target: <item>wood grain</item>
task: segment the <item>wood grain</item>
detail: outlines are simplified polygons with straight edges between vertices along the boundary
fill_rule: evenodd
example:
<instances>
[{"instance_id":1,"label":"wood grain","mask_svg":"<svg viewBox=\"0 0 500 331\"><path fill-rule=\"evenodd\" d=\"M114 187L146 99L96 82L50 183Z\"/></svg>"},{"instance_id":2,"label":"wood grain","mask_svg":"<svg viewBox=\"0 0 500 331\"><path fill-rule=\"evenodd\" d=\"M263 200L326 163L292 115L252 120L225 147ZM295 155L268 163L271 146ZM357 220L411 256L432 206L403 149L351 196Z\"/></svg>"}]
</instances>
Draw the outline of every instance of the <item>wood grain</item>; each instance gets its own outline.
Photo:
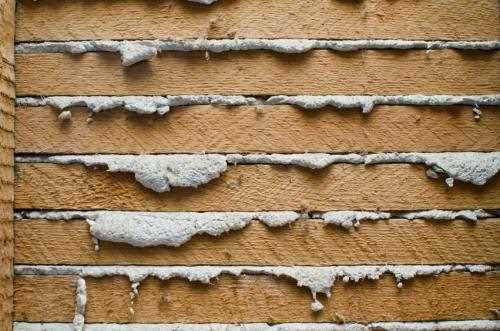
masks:
<instances>
[{"instance_id":1,"label":"wood grain","mask_svg":"<svg viewBox=\"0 0 500 331\"><path fill-rule=\"evenodd\" d=\"M107 53L87 53L82 55L58 54L17 54L16 59L17 95L166 95L189 94L258 95L348 94L352 95L363 94L490 94L499 92L500 70L500 52L442 50L430 52L423 50L402 51L386 50L369 50L354 52L334 52L326 50L316 50L303 54L280 54L264 51L229 52L211 55L208 61L204 52L166 52L152 60L129 67L122 66L118 55Z\"/></svg>"},{"instance_id":2,"label":"wood grain","mask_svg":"<svg viewBox=\"0 0 500 331\"><path fill-rule=\"evenodd\" d=\"M377 281L363 281L359 283L349 283L337 282L330 299L320 298L326 304L323 312L315 314L310 311L310 295L306 289L296 287L295 281L283 278L278 281L270 276L248 276L237 278L223 275L209 286L176 279L164 282L149 278L143 282L133 306L134 314L130 314L130 284L127 278L119 277L96 279L87 279L88 298L86 312L86 322L143 322L156 323L179 322L202 323L212 322L233 323L258 322L278 323L285 322L299 322L354 321L361 322L384 321L449 320L490 319L495 315L489 310L500 307L500 272L491 272L483 275L464 273L445 274L435 277L423 277L406 282L403 289L397 288L392 277L386 276ZM68 299L75 281L73 277L37 277L17 276L15 280L16 291L15 317L16 321L72 321L74 303Z\"/></svg>"},{"instance_id":3,"label":"wood grain","mask_svg":"<svg viewBox=\"0 0 500 331\"><path fill-rule=\"evenodd\" d=\"M421 220L410 221L401 219L393 219L381 222L365 222L355 231L349 231L314 220L299 221L282 228L269 228L259 222L253 222L242 231L233 231L216 238L201 234L179 248L160 247L140 248L108 242L99 242L100 250L95 252L87 224L84 220L67 221L23 220L15 222L15 264L54 264L97 265L125 264L144 265L200 265L204 264L247 265L290 265L415 264L448 264L452 263L475 264L494 264L500 262L500 219L487 219L474 224L466 221L440 222L428 222Z\"/></svg>"},{"instance_id":4,"label":"wood grain","mask_svg":"<svg viewBox=\"0 0 500 331\"><path fill-rule=\"evenodd\" d=\"M300 2L293 0L267 1L257 0L223 0L208 6L191 3L184 0L167 1L163 0L149 1L134 0L125 2L117 0L109 1L99 1L45 0L41 2L22 0L18 4L16 40L21 41L106 39L177 38L197 38L201 37L218 38L331 38L335 39L374 38L429 39L496 39L499 35L498 27L500 23L498 2L494 0L398 1L371 0L357 1L306 0Z\"/></svg>"},{"instance_id":5,"label":"wood grain","mask_svg":"<svg viewBox=\"0 0 500 331\"><path fill-rule=\"evenodd\" d=\"M357 151L383 152L390 151L487 151L500 150L500 107L483 107L481 121L474 121L471 108L466 106L442 107L379 106L370 115L362 115L359 109L340 109L330 108L319 111L307 111L289 106L233 107L201 106L179 107L162 117L154 115L139 115L122 110L104 111L93 116L94 121L87 123L89 113L83 108L72 108L72 121L63 123L57 119L59 111L46 107L18 107L16 111L16 153L64 153L68 154L91 153L108 153L141 154L155 153L238 152L248 153L257 152L295 153L312 152L342 153Z\"/></svg>"},{"instance_id":6,"label":"wood grain","mask_svg":"<svg viewBox=\"0 0 500 331\"><path fill-rule=\"evenodd\" d=\"M160 194L143 187L129 173L111 173L101 169L90 169L80 165L33 164L17 164L16 170L15 209L107 209L185 211L233 211L284 210L336 210L382 209L391 210L424 209L453 209L498 208L500 204L500 176L496 176L484 186L476 186L459 182L452 188L447 187L442 181L426 178L424 166L401 164L390 164L370 166L339 164L317 171L296 167L261 165L240 165L232 167L219 178L197 188L176 188L172 191Z\"/></svg>"},{"instance_id":7,"label":"wood grain","mask_svg":"<svg viewBox=\"0 0 500 331\"><path fill-rule=\"evenodd\" d=\"M14 251L13 217L14 183L13 165L14 143L14 99L15 94L14 87L14 26L15 0L0 0L0 331L12 330L13 294L13 280L12 267Z\"/></svg>"}]
</instances>

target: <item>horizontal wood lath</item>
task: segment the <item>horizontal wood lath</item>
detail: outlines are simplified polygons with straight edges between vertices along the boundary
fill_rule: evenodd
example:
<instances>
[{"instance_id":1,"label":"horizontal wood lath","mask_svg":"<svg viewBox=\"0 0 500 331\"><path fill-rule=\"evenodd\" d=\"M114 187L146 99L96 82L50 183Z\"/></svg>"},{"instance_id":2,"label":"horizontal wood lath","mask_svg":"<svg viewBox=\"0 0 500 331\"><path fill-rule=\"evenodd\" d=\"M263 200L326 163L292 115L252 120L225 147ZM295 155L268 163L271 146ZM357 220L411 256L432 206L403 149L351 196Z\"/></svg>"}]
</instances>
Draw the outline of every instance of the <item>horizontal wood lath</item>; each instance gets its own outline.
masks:
<instances>
[{"instance_id":1,"label":"horizontal wood lath","mask_svg":"<svg viewBox=\"0 0 500 331\"><path fill-rule=\"evenodd\" d=\"M135 181L132 174L108 172L104 170L91 169L78 165L34 164L17 164L16 171L15 209L107 209L185 211L231 211L292 210L308 209L313 210L341 210L378 209L382 207L387 210L430 209L453 209L498 208L500 204L500 176L493 177L484 187L457 182L453 188L447 187L442 180L426 179L424 166L401 164L390 164L370 166L339 164L317 171L285 166L255 165L239 165L231 168L219 178L195 189L175 189L171 192L159 194L145 188Z\"/></svg>"},{"instance_id":2,"label":"horizontal wood lath","mask_svg":"<svg viewBox=\"0 0 500 331\"><path fill-rule=\"evenodd\" d=\"M369 0L357 1L308 0L304 1L286 0L275 1L247 0L243 1L221 0L209 6L191 3L185 0L165 1L98 1L45 0L41 2L22 0L18 4L16 39L20 41L39 40L83 40L87 39L196 38L200 37L219 38L237 37L258 38L362 38L443 39L498 39L498 2L494 0L400 1Z\"/></svg>"},{"instance_id":3,"label":"horizontal wood lath","mask_svg":"<svg viewBox=\"0 0 500 331\"><path fill-rule=\"evenodd\" d=\"M231 232L216 238L205 235L197 236L179 248L158 247L150 248L137 248L127 245L100 241L100 251L94 250L88 224L83 221L61 221L29 220L15 221L15 263L20 264L44 264L109 265L113 264L158 265L191 265L214 264L253 265L319 265L366 264L448 264L453 263L488 264L500 262L500 219L481 220L476 225L466 221L440 222L412 221L396 219L377 222L364 221L357 231L349 231L314 220L300 221L281 228L270 228L258 222L252 222L245 230Z\"/></svg>"},{"instance_id":4,"label":"horizontal wood lath","mask_svg":"<svg viewBox=\"0 0 500 331\"><path fill-rule=\"evenodd\" d=\"M127 278L119 277L96 279L87 279L88 300L86 310L86 322L148 322L155 323L178 322L203 323L210 322L238 323L251 322L266 322L270 323L315 321L319 322L344 321L370 322L375 321L447 320L488 319L495 317L490 310L500 306L500 272L493 272L482 275L463 273L444 274L436 277L424 277L406 282L404 288L398 290L392 277L387 276L377 281L364 281L356 284L337 282L330 299L322 298L326 309L316 314L310 311L311 296L306 289L296 287L295 281L284 279L277 280L267 276L247 276L238 278L223 276L209 286L176 279L164 282L149 278L141 283L139 295L134 301L134 315L129 312L130 283ZM75 277L17 276L15 280L15 321L71 321L73 317L74 303L68 299L74 290Z\"/></svg>"},{"instance_id":5,"label":"horizontal wood lath","mask_svg":"<svg viewBox=\"0 0 500 331\"><path fill-rule=\"evenodd\" d=\"M46 107L18 107L16 114L16 153L138 153L207 152L255 152L300 153L304 151L313 152L337 152L370 151L374 152L393 151L491 151L500 149L500 112L498 107L481 107L482 116L480 121L474 121L470 106L441 107L379 106L370 114L365 116L357 109L342 110L331 108L318 111L302 110L289 106L230 107L214 106L192 106L175 109L163 117L139 115L122 110L105 111L94 115L94 122L87 123L89 113L82 108L72 108L72 119L70 123L62 123L58 119L59 111Z\"/></svg>"},{"instance_id":6,"label":"horizontal wood lath","mask_svg":"<svg viewBox=\"0 0 500 331\"><path fill-rule=\"evenodd\" d=\"M387 50L372 50L353 52L334 52L326 50L317 50L302 54L280 54L264 51L230 52L214 54L207 60L204 52L165 52L155 59L126 68L121 66L119 56L115 54L90 53L82 55L56 54L20 54L16 56L17 95L139 95L172 94L274 95L279 94L297 95L302 94L390 94L492 94L500 91L497 83L500 79L500 52L469 51L463 52L444 50L429 52L422 50L401 51Z\"/></svg>"}]
</instances>

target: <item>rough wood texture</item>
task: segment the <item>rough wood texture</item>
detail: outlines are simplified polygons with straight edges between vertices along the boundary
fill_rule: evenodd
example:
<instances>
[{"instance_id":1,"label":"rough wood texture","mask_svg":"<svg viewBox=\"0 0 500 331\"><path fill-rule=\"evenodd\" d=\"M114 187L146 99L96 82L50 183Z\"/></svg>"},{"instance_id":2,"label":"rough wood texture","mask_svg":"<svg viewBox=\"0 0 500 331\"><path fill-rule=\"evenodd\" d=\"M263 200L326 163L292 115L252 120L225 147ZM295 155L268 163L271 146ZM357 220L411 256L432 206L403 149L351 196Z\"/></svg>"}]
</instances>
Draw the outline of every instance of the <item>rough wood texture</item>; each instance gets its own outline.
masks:
<instances>
[{"instance_id":1,"label":"rough wood texture","mask_svg":"<svg viewBox=\"0 0 500 331\"><path fill-rule=\"evenodd\" d=\"M89 53L82 55L56 54L20 54L16 56L17 95L141 95L164 94L227 94L263 95L286 94L290 95L305 94L485 94L499 93L500 69L500 52L471 51L459 52L448 50L428 52L424 50L401 51L387 50L370 50L354 52L334 52L326 50L317 50L302 54L280 54L264 51L230 52L211 55L207 62L204 52L165 52L155 59L126 68L122 67L118 54Z\"/></svg>"},{"instance_id":2,"label":"rough wood texture","mask_svg":"<svg viewBox=\"0 0 500 331\"><path fill-rule=\"evenodd\" d=\"M145 188L135 181L132 174L108 172L102 169L93 170L80 165L18 164L16 168L16 196L15 207L22 209L108 209L186 211L216 211L295 210L305 209L314 210L348 210L371 209L401 210L412 209L450 209L497 208L500 204L500 176L496 176L483 187L458 182L453 188L448 188L442 181L426 178L424 166L401 164L391 164L371 166L340 164L317 171L313 171L296 167L261 165L239 165L231 168L219 178L195 189L178 189L160 194Z\"/></svg>"},{"instance_id":3,"label":"rough wood texture","mask_svg":"<svg viewBox=\"0 0 500 331\"><path fill-rule=\"evenodd\" d=\"M19 107L16 111L16 153L138 153L207 152L275 152L279 153L326 152L337 152L370 151L374 152L393 151L485 151L500 150L500 107L485 107L481 109L483 113L480 121L475 121L470 106L443 107L378 106L370 115L362 115L359 109L342 110L331 108L320 111L307 111L287 106L233 107L194 106L177 108L163 117L138 115L122 110L105 111L95 115L92 123L87 122L89 114L84 108L72 108L72 122L61 123L57 118L59 111L46 107Z\"/></svg>"},{"instance_id":4,"label":"rough wood texture","mask_svg":"<svg viewBox=\"0 0 500 331\"><path fill-rule=\"evenodd\" d=\"M317 321L356 321L361 322L384 321L491 319L495 316L490 310L500 307L500 272L491 272L483 275L464 273L443 274L437 277L424 277L405 282L404 289L398 289L392 277L387 276L378 281L366 281L346 284L338 281L330 299L322 298L326 309L315 315L310 309L310 295L306 289L296 287L295 281L284 279L277 280L267 276L247 276L238 278L222 276L210 286L176 279L165 282L147 278L141 285L139 295L134 301L134 314L130 314L130 284L127 278L119 277L86 280L88 294L86 322L188 322L193 323L216 322L230 323L253 322L267 322L271 323ZM74 277L35 277L17 276L15 280L15 319L27 321L72 321L74 303L68 299L75 283Z\"/></svg>"},{"instance_id":5,"label":"rough wood texture","mask_svg":"<svg viewBox=\"0 0 500 331\"><path fill-rule=\"evenodd\" d=\"M14 133L14 67L14 53L13 49L14 39L14 16L15 0L0 0L0 331L11 330L12 326L13 296L12 276L13 248L14 244L12 218L13 220L13 205L14 193L13 184L14 176L13 171Z\"/></svg>"},{"instance_id":6,"label":"rough wood texture","mask_svg":"<svg viewBox=\"0 0 500 331\"><path fill-rule=\"evenodd\" d=\"M494 0L398 1L370 0L358 1L307 0L303 1L287 0L273 1L251 0L224 0L208 6L190 3L184 0L166 1L98 1L47 0L41 1L24 0L19 2L17 40L76 40L89 39L196 38L200 37L219 38L247 37L252 38L391 38L414 39L495 39L499 36L498 2Z\"/></svg>"},{"instance_id":7,"label":"rough wood texture","mask_svg":"<svg viewBox=\"0 0 500 331\"><path fill-rule=\"evenodd\" d=\"M214 264L255 265L316 265L369 264L447 264L451 263L490 264L500 263L500 219L483 220L475 224L466 221L440 222L412 221L396 219L381 222L364 222L357 231L349 231L313 220L299 221L283 228L270 228L258 222L253 222L243 230L230 232L217 238L206 235L197 236L179 248L158 247L148 248L137 248L124 244L100 242L100 250L95 252L87 224L84 220L66 221L24 220L15 222L15 264L52 264L101 265L120 264L151 265L191 265Z\"/></svg>"}]
</instances>

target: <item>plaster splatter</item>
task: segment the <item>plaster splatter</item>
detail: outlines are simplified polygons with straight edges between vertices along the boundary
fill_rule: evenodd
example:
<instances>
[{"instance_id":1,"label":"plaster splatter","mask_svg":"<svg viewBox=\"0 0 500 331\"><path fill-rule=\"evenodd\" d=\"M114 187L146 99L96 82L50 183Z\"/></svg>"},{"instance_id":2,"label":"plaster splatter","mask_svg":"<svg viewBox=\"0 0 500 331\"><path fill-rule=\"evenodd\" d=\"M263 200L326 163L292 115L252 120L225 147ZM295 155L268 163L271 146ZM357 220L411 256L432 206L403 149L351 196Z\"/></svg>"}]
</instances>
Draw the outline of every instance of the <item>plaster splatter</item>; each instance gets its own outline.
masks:
<instances>
[{"instance_id":1,"label":"plaster splatter","mask_svg":"<svg viewBox=\"0 0 500 331\"><path fill-rule=\"evenodd\" d=\"M433 41L401 40L397 39L391 40L382 39L364 40L325 40L303 39L190 39L186 40L139 40L125 41L105 40L56 42L24 43L16 44L16 53L20 54L31 53L70 53L79 54L87 52L115 52L121 55L122 64L127 66L153 58L158 52L171 51L204 51L217 53L231 51L266 50L282 53L304 53L314 49L325 49L337 51L356 51L366 49L423 49L430 50L447 49L470 50L495 50L500 48L500 41ZM208 4L211 0L203 0Z\"/></svg>"},{"instance_id":2,"label":"plaster splatter","mask_svg":"<svg viewBox=\"0 0 500 331\"><path fill-rule=\"evenodd\" d=\"M33 107L50 106L60 110L72 107L86 107L94 112L121 107L140 114L151 114L156 113L162 115L170 111L170 107L193 105L223 105L232 106L255 105L279 105L283 104L296 106L306 109L318 109L330 106L338 108L361 108L363 113L370 113L376 105L448 106L457 105L465 105L472 106L476 119L480 106L500 106L500 95L455 96L451 95L435 95L431 96L417 95L383 96L355 96L337 95L315 96L272 96L265 100L261 100L253 97L212 95L182 95L178 96L58 96L53 96L40 98L30 97L16 98L16 105Z\"/></svg>"},{"instance_id":3,"label":"plaster splatter","mask_svg":"<svg viewBox=\"0 0 500 331\"><path fill-rule=\"evenodd\" d=\"M360 221L367 220L383 220L391 218L391 213L383 212L356 211L332 211L330 212L315 214L314 217L323 219L326 223L335 225L340 226L346 229L352 229L359 226Z\"/></svg>"},{"instance_id":4,"label":"plaster splatter","mask_svg":"<svg viewBox=\"0 0 500 331\"><path fill-rule=\"evenodd\" d=\"M194 266L190 267L176 266L161 267L157 266L42 266L16 265L14 269L15 273L25 275L78 275L82 277L90 277L97 278L113 276L127 276L134 286L133 291L137 289L139 284L148 277L154 277L164 281L173 278L184 278L191 282L199 282L207 284L222 274L226 274L238 277L244 274L263 275L292 278L296 281L298 287L307 287L312 295L311 309L318 311L322 306L318 299L316 294L324 294L329 298L336 279L340 278L345 282L358 282L364 280L378 280L385 274L392 274L398 285L417 276L428 276L455 271L466 272L486 272L494 270L491 266L461 265L390 265L315 267L295 266L291 267L277 266Z\"/></svg>"},{"instance_id":5,"label":"plaster splatter","mask_svg":"<svg viewBox=\"0 0 500 331\"><path fill-rule=\"evenodd\" d=\"M69 155L42 157L16 157L16 162L41 162L67 164L78 163L88 166L96 166L103 165L113 172L130 172L135 174L136 180L146 187L158 192L168 191L173 187L197 187L219 177L227 168L227 163L237 164L246 163L294 165L314 169L318 169L337 163L365 164L369 165L387 163L420 163L431 167L432 174L443 173L448 176L446 183L451 187L453 183L451 179L479 185L483 185L500 171L500 152L444 152L442 153L384 153L363 155L357 154L350 154L342 155L314 153L296 154L250 154L246 155L236 154L207 154L135 155Z\"/></svg>"},{"instance_id":6,"label":"plaster splatter","mask_svg":"<svg viewBox=\"0 0 500 331\"><path fill-rule=\"evenodd\" d=\"M259 102L256 98L240 96L200 95L183 95L179 96L77 96L55 96L40 98L29 97L17 98L15 103L19 106L39 107L48 106L61 110L71 107L87 107L91 112L96 113L105 110L113 109L122 107L129 111L141 114L155 114L164 115L170 111L170 107L192 105L225 105L230 106L253 105Z\"/></svg>"},{"instance_id":7,"label":"plaster splatter","mask_svg":"<svg viewBox=\"0 0 500 331\"><path fill-rule=\"evenodd\" d=\"M78 278L77 283L75 301L75 314L73 322L73 331L83 331L85 322L85 314L87 298L86 283L84 278Z\"/></svg>"},{"instance_id":8,"label":"plaster splatter","mask_svg":"<svg viewBox=\"0 0 500 331\"><path fill-rule=\"evenodd\" d=\"M72 116L72 113L69 111L63 111L58 115L58 119L62 121L70 121Z\"/></svg>"},{"instance_id":9,"label":"plaster splatter","mask_svg":"<svg viewBox=\"0 0 500 331\"><path fill-rule=\"evenodd\" d=\"M332 106L338 108L361 108L363 113L370 113L376 105L406 105L423 106L427 105L434 106L470 105L479 110L479 106L496 106L500 105L500 95L468 96L436 95L431 96L417 95L374 96L346 96L342 95L316 96L287 96L282 95L278 96L273 96L267 99L266 104L291 104L306 109L319 109L328 106Z\"/></svg>"},{"instance_id":10,"label":"plaster splatter","mask_svg":"<svg viewBox=\"0 0 500 331\"><path fill-rule=\"evenodd\" d=\"M494 320L464 320L459 321L419 322L380 322L368 324L348 323L344 324L324 323L291 323L270 325L263 323L241 324L88 324L84 327L86 331L185 331L370 331L374 330L393 331L440 331L447 330L466 331L470 330L483 331L494 331L500 329L500 321ZM14 322L14 331L72 331L71 324L63 323L36 323Z\"/></svg>"}]
</instances>

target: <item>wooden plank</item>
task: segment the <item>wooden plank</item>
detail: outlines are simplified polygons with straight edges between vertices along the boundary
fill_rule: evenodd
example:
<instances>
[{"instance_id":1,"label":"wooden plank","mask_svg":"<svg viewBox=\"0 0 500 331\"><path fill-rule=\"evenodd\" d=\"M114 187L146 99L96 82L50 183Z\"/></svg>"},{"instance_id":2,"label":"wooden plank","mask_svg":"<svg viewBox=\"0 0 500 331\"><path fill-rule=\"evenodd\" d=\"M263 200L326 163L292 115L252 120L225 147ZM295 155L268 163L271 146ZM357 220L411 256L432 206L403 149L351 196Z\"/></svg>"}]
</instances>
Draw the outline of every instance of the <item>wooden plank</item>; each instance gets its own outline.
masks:
<instances>
[{"instance_id":1,"label":"wooden plank","mask_svg":"<svg viewBox=\"0 0 500 331\"><path fill-rule=\"evenodd\" d=\"M430 0L389 2L381 0L349 1L314 0L297 1L293 0L268 1L256 0L234 1L219 1L209 6L190 3L184 0L144 2L140 0L122 1L98 1L45 0L41 2L23 0L18 2L16 41L109 39L172 38L197 38L201 37L218 38L320 38L347 39L362 38L443 39L496 39L499 35L498 1L492 0L458 0L436 1Z\"/></svg>"},{"instance_id":2,"label":"wooden plank","mask_svg":"<svg viewBox=\"0 0 500 331\"><path fill-rule=\"evenodd\" d=\"M270 228L258 222L253 222L242 231L234 231L217 238L206 235L197 236L179 248L158 247L140 248L108 242L100 242L100 250L95 252L87 223L83 221L24 220L15 222L15 264L54 264L97 265L125 264L144 265L199 265L203 264L260 265L307 265L378 264L448 264L452 263L475 264L494 264L500 262L500 219L483 220L474 225L466 221L442 222L411 221L399 219L394 219L382 222L364 222L357 231L349 231L314 220L299 221L283 228Z\"/></svg>"},{"instance_id":3,"label":"wooden plank","mask_svg":"<svg viewBox=\"0 0 500 331\"><path fill-rule=\"evenodd\" d=\"M152 60L123 68L118 55L107 53L89 53L81 55L60 54L17 54L16 59L17 95L120 95L193 94L253 95L298 94L437 94L490 94L499 92L500 70L500 52L440 50L429 53L424 50L401 51L387 50L369 50L354 52L334 52L327 50L317 50L302 54L280 54L264 51L230 52L211 55L210 60L206 60L204 52L166 52Z\"/></svg>"},{"instance_id":4,"label":"wooden plank","mask_svg":"<svg viewBox=\"0 0 500 331\"><path fill-rule=\"evenodd\" d=\"M452 188L447 187L442 181L426 178L423 166L404 164L388 164L371 166L339 164L317 171L296 167L261 165L240 165L232 167L219 178L197 188L176 188L172 191L160 194L145 188L134 179L131 173L111 173L101 169L93 170L80 165L33 164L17 164L16 169L15 209L84 209L160 210L169 211L233 211L282 210L344 210L377 209L382 206L387 210L426 209L451 209L498 208L500 204L500 176L496 176L484 186L476 186L459 182Z\"/></svg>"},{"instance_id":5,"label":"wooden plank","mask_svg":"<svg viewBox=\"0 0 500 331\"><path fill-rule=\"evenodd\" d=\"M14 128L13 124L14 104L13 100L15 96L14 85L14 36L15 0L0 0L0 331L12 330L13 294L13 272L12 268L14 251L13 214L12 210L14 197L13 180Z\"/></svg>"},{"instance_id":6,"label":"wooden plank","mask_svg":"<svg viewBox=\"0 0 500 331\"><path fill-rule=\"evenodd\" d=\"M358 109L339 110L332 108L319 111L306 111L285 105L281 106L238 107L197 106L181 107L162 117L139 115L122 110L105 111L94 115L92 124L87 122L89 113L82 108L72 108L72 119L70 123L62 123L57 118L59 111L46 107L18 107L16 111L16 153L63 153L67 154L94 153L124 153L139 154L158 153L237 152L250 153L254 152L283 153L319 152L338 153L357 151L383 152L388 151L487 151L500 150L498 135L500 131L500 107L483 107L481 121L473 121L471 108L466 106L439 107L379 106L370 115L362 115Z\"/></svg>"},{"instance_id":7,"label":"wooden plank","mask_svg":"<svg viewBox=\"0 0 500 331\"><path fill-rule=\"evenodd\" d=\"M349 283L337 282L330 299L320 298L326 303L323 311L316 314L310 310L310 295L306 289L296 287L295 281L284 279L277 280L267 276L247 276L238 278L222 276L210 285L197 284L178 279L163 282L150 278L141 283L139 295L133 305L134 314L130 314L130 282L124 277L96 279L87 279L88 300L86 310L86 322L143 322L156 323L179 322L202 323L210 322L229 323L262 322L274 323L297 322L355 321L359 322L392 321L490 319L494 316L490 310L500 307L500 272L491 272L483 275L464 273L445 274L435 277L424 277L405 282L405 288L397 289L392 277L387 276L377 281L363 281L359 283ZM55 282L54 277L36 277L16 276L16 293L15 319L19 321L72 321L73 306L67 299L75 280L69 277L63 282Z\"/></svg>"}]
</instances>

